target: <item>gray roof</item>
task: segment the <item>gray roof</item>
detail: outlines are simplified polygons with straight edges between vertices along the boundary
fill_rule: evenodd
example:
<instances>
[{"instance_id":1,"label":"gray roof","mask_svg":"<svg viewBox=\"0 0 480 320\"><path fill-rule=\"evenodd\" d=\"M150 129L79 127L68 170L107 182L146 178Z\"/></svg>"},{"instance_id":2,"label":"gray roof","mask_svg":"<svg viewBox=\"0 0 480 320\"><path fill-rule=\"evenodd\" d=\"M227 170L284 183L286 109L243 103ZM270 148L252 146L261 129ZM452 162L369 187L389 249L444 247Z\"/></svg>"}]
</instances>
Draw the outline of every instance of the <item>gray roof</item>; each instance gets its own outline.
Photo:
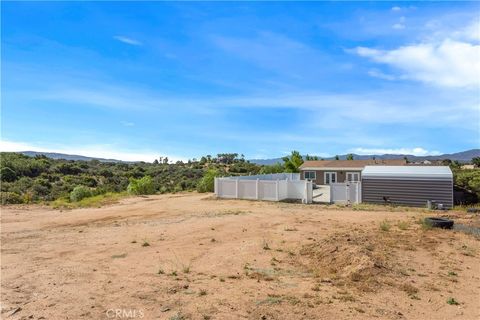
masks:
<instances>
[{"instance_id":1,"label":"gray roof","mask_svg":"<svg viewBox=\"0 0 480 320\"><path fill-rule=\"evenodd\" d=\"M382 179L391 178L418 179L452 179L453 175L451 169L447 166L366 166L362 172L362 179L369 178L384 178Z\"/></svg>"}]
</instances>

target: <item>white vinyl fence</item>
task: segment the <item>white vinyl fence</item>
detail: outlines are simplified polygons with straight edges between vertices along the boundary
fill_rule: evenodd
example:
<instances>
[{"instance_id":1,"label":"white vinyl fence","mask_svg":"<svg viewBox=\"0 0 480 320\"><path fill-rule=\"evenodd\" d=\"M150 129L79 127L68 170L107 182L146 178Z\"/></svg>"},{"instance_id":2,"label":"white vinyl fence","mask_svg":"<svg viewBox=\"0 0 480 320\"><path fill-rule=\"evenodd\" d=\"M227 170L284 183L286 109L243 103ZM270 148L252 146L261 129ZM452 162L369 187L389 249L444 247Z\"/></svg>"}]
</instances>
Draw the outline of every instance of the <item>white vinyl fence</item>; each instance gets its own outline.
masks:
<instances>
[{"instance_id":1,"label":"white vinyl fence","mask_svg":"<svg viewBox=\"0 0 480 320\"><path fill-rule=\"evenodd\" d=\"M313 189L311 181L301 180L299 174L282 173L282 174L259 175L253 176L230 177L222 178L215 178L215 193L217 197L224 198L249 199L256 200L278 201L288 199L300 199L305 203L312 203L312 191Z\"/></svg>"},{"instance_id":2,"label":"white vinyl fence","mask_svg":"<svg viewBox=\"0 0 480 320\"><path fill-rule=\"evenodd\" d=\"M343 203L347 204L360 203L361 201L361 183L357 182L349 182L347 183L334 183L330 184L330 202L337 203Z\"/></svg>"}]
</instances>

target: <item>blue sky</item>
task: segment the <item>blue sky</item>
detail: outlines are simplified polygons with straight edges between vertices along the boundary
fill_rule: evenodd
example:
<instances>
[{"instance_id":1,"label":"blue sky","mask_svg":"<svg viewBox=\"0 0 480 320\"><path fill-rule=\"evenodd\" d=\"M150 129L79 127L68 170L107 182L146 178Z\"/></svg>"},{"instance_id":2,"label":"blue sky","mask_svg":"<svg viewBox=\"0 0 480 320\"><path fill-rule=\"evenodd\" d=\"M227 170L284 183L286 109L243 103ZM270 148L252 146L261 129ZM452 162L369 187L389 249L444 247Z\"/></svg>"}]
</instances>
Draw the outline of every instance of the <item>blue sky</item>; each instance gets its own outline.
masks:
<instances>
[{"instance_id":1,"label":"blue sky","mask_svg":"<svg viewBox=\"0 0 480 320\"><path fill-rule=\"evenodd\" d=\"M1 71L2 81L1 146L3 151L24 150L53 151L122 159L150 161L159 156L184 159L225 152L243 153L248 158L268 158L282 156L292 150L324 156L348 153L411 153L419 155L455 152L480 147L480 2L437 3L381 2L308 2L304 3L236 2L118 2L2 2Z\"/></svg>"}]
</instances>

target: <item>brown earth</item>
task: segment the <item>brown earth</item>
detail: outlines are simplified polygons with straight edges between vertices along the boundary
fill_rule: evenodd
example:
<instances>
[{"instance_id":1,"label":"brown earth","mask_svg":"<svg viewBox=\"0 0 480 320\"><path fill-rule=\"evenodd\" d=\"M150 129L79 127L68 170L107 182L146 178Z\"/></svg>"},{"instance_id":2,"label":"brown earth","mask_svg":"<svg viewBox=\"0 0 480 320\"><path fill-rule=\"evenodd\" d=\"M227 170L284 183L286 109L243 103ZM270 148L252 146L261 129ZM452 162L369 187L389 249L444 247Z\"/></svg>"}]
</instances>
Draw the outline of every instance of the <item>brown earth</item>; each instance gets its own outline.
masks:
<instances>
[{"instance_id":1,"label":"brown earth","mask_svg":"<svg viewBox=\"0 0 480 320\"><path fill-rule=\"evenodd\" d=\"M417 221L425 214L422 210L394 211L359 211L348 209L334 209L325 206L214 199L209 195L179 194L129 198L109 207L63 211L42 207L3 207L1 218L1 318L7 319L326 319L480 319L480 241L472 235L450 230L424 229ZM448 212L457 222L479 226L479 217L459 212Z\"/></svg>"}]
</instances>

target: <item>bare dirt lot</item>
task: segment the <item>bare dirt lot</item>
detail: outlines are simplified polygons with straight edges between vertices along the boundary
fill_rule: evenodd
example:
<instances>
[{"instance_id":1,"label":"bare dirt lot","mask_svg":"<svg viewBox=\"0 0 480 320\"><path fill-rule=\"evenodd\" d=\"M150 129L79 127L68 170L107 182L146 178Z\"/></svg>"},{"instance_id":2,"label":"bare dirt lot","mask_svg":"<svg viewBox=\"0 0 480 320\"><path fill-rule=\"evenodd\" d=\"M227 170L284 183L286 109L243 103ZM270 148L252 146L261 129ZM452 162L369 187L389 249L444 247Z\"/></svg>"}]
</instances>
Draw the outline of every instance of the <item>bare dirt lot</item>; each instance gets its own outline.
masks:
<instances>
[{"instance_id":1,"label":"bare dirt lot","mask_svg":"<svg viewBox=\"0 0 480 320\"><path fill-rule=\"evenodd\" d=\"M456 231L423 228L417 221L425 214L420 210L393 212L328 208L324 206L213 199L210 195L179 194L129 198L109 207L63 211L43 207L2 207L1 226L1 317L8 319L319 319L480 319L480 242L475 236ZM457 222L478 226L478 217L464 213L448 212Z\"/></svg>"}]
</instances>

